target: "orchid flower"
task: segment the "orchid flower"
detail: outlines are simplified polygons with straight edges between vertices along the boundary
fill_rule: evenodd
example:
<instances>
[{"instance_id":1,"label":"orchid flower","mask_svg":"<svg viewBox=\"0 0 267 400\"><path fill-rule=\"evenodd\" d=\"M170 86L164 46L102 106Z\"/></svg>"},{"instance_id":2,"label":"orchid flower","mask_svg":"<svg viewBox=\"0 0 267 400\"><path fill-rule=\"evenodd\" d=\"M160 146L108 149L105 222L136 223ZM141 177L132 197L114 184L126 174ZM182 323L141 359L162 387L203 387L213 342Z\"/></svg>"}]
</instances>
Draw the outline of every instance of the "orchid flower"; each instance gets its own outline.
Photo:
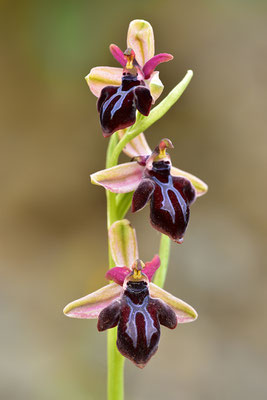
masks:
<instances>
[{"instance_id":1,"label":"orchid flower","mask_svg":"<svg viewBox=\"0 0 267 400\"><path fill-rule=\"evenodd\" d=\"M97 108L100 115L100 121L104 137L108 137L120 129L124 129L134 124L136 120L136 109L145 116L149 115L152 103L157 99L163 90L163 86L158 77L159 73L154 71L158 64L172 60L173 56L167 53L162 53L154 56L154 36L152 27L148 22L141 20L135 20L130 23L127 36L127 48L124 53L119 47L114 44L110 44L110 50L115 59L121 64L123 68L105 67L94 67L86 77L86 80L92 93L98 97Z\"/></svg>"},{"instance_id":2,"label":"orchid flower","mask_svg":"<svg viewBox=\"0 0 267 400\"><path fill-rule=\"evenodd\" d=\"M150 222L154 228L168 236L177 243L182 243L184 234L188 224L190 211L189 208L196 198L206 193L207 189L207 185L198 178L184 171L178 169L172 166L170 157L166 152L166 148L174 147L169 139L162 139L160 143L150 155L146 154L142 155L137 155L138 151L142 151L142 146L147 153L148 149L144 136L129 144L126 152L132 155L136 152L134 162L126 163L104 170L95 173L91 175L91 179L92 183L102 186L111 192L120 193L125 193L134 191L132 202L132 212L140 211L150 200Z\"/></svg>"},{"instance_id":3,"label":"orchid flower","mask_svg":"<svg viewBox=\"0 0 267 400\"><path fill-rule=\"evenodd\" d=\"M196 311L189 305L150 282L153 275L160 265L160 258L156 255L151 262L144 264L138 257L138 252L135 231L127 220L122 220L114 223L109 230L112 256L117 266L108 271L106 278L114 282L82 298L71 303L65 307L64 312L68 317L87 319L98 318L97 330L102 331L118 326L117 335L117 347L121 354L132 361L140 368L144 367L157 350L160 337L160 325L173 329L179 324L194 321L197 317Z\"/></svg>"}]
</instances>

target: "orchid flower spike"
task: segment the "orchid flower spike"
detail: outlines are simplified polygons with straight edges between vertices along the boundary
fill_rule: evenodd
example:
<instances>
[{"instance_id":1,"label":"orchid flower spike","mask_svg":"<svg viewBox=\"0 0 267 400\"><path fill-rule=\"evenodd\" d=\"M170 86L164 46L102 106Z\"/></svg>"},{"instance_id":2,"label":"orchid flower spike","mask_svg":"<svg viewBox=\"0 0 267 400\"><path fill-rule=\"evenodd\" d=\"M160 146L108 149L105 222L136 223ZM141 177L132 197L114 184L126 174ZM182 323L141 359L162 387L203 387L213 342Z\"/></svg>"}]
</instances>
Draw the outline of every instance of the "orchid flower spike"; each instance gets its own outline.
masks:
<instances>
[{"instance_id":1,"label":"orchid flower spike","mask_svg":"<svg viewBox=\"0 0 267 400\"><path fill-rule=\"evenodd\" d=\"M121 354L133 362L136 366L143 368L157 350L160 337L160 325L173 329L179 324L194 321L197 317L196 311L189 305L150 282L153 275L160 265L160 258L156 255L152 261L145 264L138 258L138 252L135 233L128 220L114 222L109 231L112 255L117 266L108 271L106 278L114 282L86 296L67 305L64 310L65 315L74 318L90 319L98 318L97 330L102 331L118 326L117 335L117 347Z\"/></svg>"},{"instance_id":2,"label":"orchid flower spike","mask_svg":"<svg viewBox=\"0 0 267 400\"><path fill-rule=\"evenodd\" d=\"M163 90L163 86L155 69L158 64L174 59L172 55L166 53L162 53L154 56L154 37L153 30L150 24L143 20L135 20L130 23L127 38L127 48L124 53L119 47L114 44L110 44L110 50L115 59L120 63L123 68L103 67L94 67L86 77L86 80L92 93L98 97L97 108L100 115L100 121L104 137L108 137L120 129L124 129L134 124L136 120L136 109L145 116L149 115L152 103L157 99Z\"/></svg>"},{"instance_id":3,"label":"orchid flower spike","mask_svg":"<svg viewBox=\"0 0 267 400\"><path fill-rule=\"evenodd\" d=\"M184 171L178 169L172 166L170 157L165 149L174 147L169 139L163 139L151 154L137 155L134 162L126 163L104 170L95 173L91 175L91 182L104 187L114 193L125 193L134 191L132 202L132 212L140 211L150 200L150 221L153 227L162 233L166 234L174 241L178 243L182 243L184 234L188 225L190 212L189 208L196 198L206 193L207 189L207 185L196 177ZM140 149L143 142L145 151L148 147L143 136L142 141L138 143Z\"/></svg>"}]
</instances>

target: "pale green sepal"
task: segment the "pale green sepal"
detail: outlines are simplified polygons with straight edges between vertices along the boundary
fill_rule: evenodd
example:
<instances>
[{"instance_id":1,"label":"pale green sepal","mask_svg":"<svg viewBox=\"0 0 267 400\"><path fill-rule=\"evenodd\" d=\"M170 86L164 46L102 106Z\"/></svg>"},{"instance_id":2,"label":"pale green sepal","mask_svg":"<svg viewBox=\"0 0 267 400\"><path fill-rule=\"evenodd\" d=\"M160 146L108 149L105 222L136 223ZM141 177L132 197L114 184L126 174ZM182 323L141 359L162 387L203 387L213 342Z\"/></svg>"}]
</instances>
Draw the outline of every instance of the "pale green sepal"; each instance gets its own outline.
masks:
<instances>
[{"instance_id":1,"label":"pale green sepal","mask_svg":"<svg viewBox=\"0 0 267 400\"><path fill-rule=\"evenodd\" d=\"M128 143L126 145L123 150L123 152L127 155L132 158L142 155L143 156L147 155L151 155L152 151L149 146L146 140L144 133L141 133ZM119 138L122 139L126 132L126 130L119 130L118 133ZM138 117L139 117L140 113L137 113Z\"/></svg>"},{"instance_id":2,"label":"pale green sepal","mask_svg":"<svg viewBox=\"0 0 267 400\"><path fill-rule=\"evenodd\" d=\"M112 224L109 230L109 240L112 257L114 261L116 266L125 266L130 268L133 264L138 258L138 251L135 228L133 229L129 221L125 219L123 219Z\"/></svg>"},{"instance_id":3,"label":"pale green sepal","mask_svg":"<svg viewBox=\"0 0 267 400\"><path fill-rule=\"evenodd\" d=\"M114 166L114 167L99 171L91 175L91 182L94 184L103 186L106 189L112 192L117 193L127 193L136 190L142 178L144 167L140 166L137 162L131 162L123 164Z\"/></svg>"},{"instance_id":4,"label":"pale green sepal","mask_svg":"<svg viewBox=\"0 0 267 400\"><path fill-rule=\"evenodd\" d=\"M121 296L123 290L121 286L115 283L109 284L96 291L70 303L65 307L63 311L68 317L84 319L93 319L97 318L102 310L109 305L112 301Z\"/></svg>"},{"instance_id":5,"label":"pale green sepal","mask_svg":"<svg viewBox=\"0 0 267 400\"><path fill-rule=\"evenodd\" d=\"M149 81L149 86L152 97L154 102L158 99L162 92L163 92L164 86L159 77L159 73L158 71L154 71L152 74L151 78Z\"/></svg>"},{"instance_id":6,"label":"pale green sepal","mask_svg":"<svg viewBox=\"0 0 267 400\"><path fill-rule=\"evenodd\" d=\"M196 190L196 194L198 198L199 197L205 194L208 190L208 185L197 177L185 171L179 169L175 167L171 167L171 175L176 176L181 176L187 178L192 184Z\"/></svg>"},{"instance_id":7,"label":"pale green sepal","mask_svg":"<svg viewBox=\"0 0 267 400\"><path fill-rule=\"evenodd\" d=\"M160 246L159 251L159 255L161 263L160 267L156 272L153 280L154 284L162 288L163 288L165 281L167 273L170 254L171 241L169 237L165 234L161 234Z\"/></svg>"},{"instance_id":8,"label":"pale green sepal","mask_svg":"<svg viewBox=\"0 0 267 400\"><path fill-rule=\"evenodd\" d=\"M122 68L103 66L99 66L101 67L96 67L92 68L89 74L85 78L86 81L92 93L97 97L99 97L101 92L104 87L109 86L120 86L121 84L123 70Z\"/></svg>"},{"instance_id":9,"label":"pale green sepal","mask_svg":"<svg viewBox=\"0 0 267 400\"><path fill-rule=\"evenodd\" d=\"M154 36L153 29L149 22L142 20L137 19L132 21L131 22L128 29L127 40L127 46L133 49L135 53L137 62L143 67L146 62L154 56Z\"/></svg>"},{"instance_id":10,"label":"pale green sepal","mask_svg":"<svg viewBox=\"0 0 267 400\"><path fill-rule=\"evenodd\" d=\"M149 288L149 290L151 297L160 299L170 306L176 314L178 323L184 323L191 322L197 319L198 315L194 308L192 307L188 304L172 295L166 291L160 288L156 285L152 283L150 283Z\"/></svg>"}]
</instances>

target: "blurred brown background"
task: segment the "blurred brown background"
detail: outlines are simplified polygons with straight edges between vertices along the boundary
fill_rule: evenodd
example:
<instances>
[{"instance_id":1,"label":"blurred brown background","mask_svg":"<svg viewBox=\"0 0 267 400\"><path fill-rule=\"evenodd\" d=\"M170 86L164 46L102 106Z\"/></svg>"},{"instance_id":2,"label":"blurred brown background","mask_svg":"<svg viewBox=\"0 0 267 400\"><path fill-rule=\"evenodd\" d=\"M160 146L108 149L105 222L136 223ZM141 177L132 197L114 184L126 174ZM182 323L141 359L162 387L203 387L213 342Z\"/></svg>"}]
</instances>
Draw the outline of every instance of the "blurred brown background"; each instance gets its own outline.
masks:
<instances>
[{"instance_id":1,"label":"blurred brown background","mask_svg":"<svg viewBox=\"0 0 267 400\"><path fill-rule=\"evenodd\" d=\"M159 351L143 371L126 361L126 400L165 399L194 400L267 399L266 238L266 181L263 174L266 167L266 129L267 1L183 1L179 0L155 1L36 1L0 1L1 153L1 208L0 219L1 249L1 317L0 398L4 400L84 400L105 399L106 363L106 335L97 333L95 321L71 320L63 316L62 309L65 304L105 284L104 275L107 265L106 215L104 190L89 184L89 174L103 168L107 141L102 136L95 107L96 99L90 92L83 78L94 65L116 65L108 50L108 45L113 42L124 48L128 23L135 18L147 19L154 27L157 52L166 51L175 55L174 61L159 67L161 78L165 85L164 96L184 75L187 69L192 68L195 74L190 86L180 100L163 119L147 132L148 141L153 148L162 137L169 137L176 144L171 156L174 164L199 176L209 184L209 193L192 207L191 219L184 245L172 245L172 254L166 289L195 306L199 313L199 321L170 331L163 328ZM147 261L157 252L159 235L148 225L148 208L135 216L128 215L137 230L141 257Z\"/></svg>"}]
</instances>

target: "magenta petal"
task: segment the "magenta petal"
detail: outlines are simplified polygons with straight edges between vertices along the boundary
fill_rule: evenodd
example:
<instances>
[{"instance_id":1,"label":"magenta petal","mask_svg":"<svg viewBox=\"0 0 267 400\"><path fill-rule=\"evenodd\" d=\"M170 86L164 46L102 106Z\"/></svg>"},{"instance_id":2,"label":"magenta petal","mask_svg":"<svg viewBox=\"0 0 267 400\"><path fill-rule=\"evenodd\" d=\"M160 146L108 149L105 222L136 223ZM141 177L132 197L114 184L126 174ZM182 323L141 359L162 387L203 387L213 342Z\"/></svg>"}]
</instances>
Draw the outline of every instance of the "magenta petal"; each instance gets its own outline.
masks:
<instances>
[{"instance_id":1,"label":"magenta petal","mask_svg":"<svg viewBox=\"0 0 267 400\"><path fill-rule=\"evenodd\" d=\"M123 52L117 45L113 44L111 44L109 48L111 53L116 60L117 60L124 68L127 62Z\"/></svg>"},{"instance_id":2,"label":"magenta petal","mask_svg":"<svg viewBox=\"0 0 267 400\"><path fill-rule=\"evenodd\" d=\"M108 271L105 276L107 278L105 279L111 280L118 284L122 286L124 281L126 277L131 271L129 268L125 267L115 267L108 270Z\"/></svg>"},{"instance_id":3,"label":"magenta petal","mask_svg":"<svg viewBox=\"0 0 267 400\"><path fill-rule=\"evenodd\" d=\"M153 259L149 262L145 263L145 266L143 270L142 271L148 278L150 282L152 280L153 276L158 268L160 267L160 259L158 255L155 255Z\"/></svg>"},{"instance_id":4,"label":"magenta petal","mask_svg":"<svg viewBox=\"0 0 267 400\"><path fill-rule=\"evenodd\" d=\"M157 55L156 55L146 62L143 68L143 72L145 79L149 79L153 71L154 71L158 64L169 61L173 59L173 57L171 54L165 53L161 53Z\"/></svg>"}]
</instances>

